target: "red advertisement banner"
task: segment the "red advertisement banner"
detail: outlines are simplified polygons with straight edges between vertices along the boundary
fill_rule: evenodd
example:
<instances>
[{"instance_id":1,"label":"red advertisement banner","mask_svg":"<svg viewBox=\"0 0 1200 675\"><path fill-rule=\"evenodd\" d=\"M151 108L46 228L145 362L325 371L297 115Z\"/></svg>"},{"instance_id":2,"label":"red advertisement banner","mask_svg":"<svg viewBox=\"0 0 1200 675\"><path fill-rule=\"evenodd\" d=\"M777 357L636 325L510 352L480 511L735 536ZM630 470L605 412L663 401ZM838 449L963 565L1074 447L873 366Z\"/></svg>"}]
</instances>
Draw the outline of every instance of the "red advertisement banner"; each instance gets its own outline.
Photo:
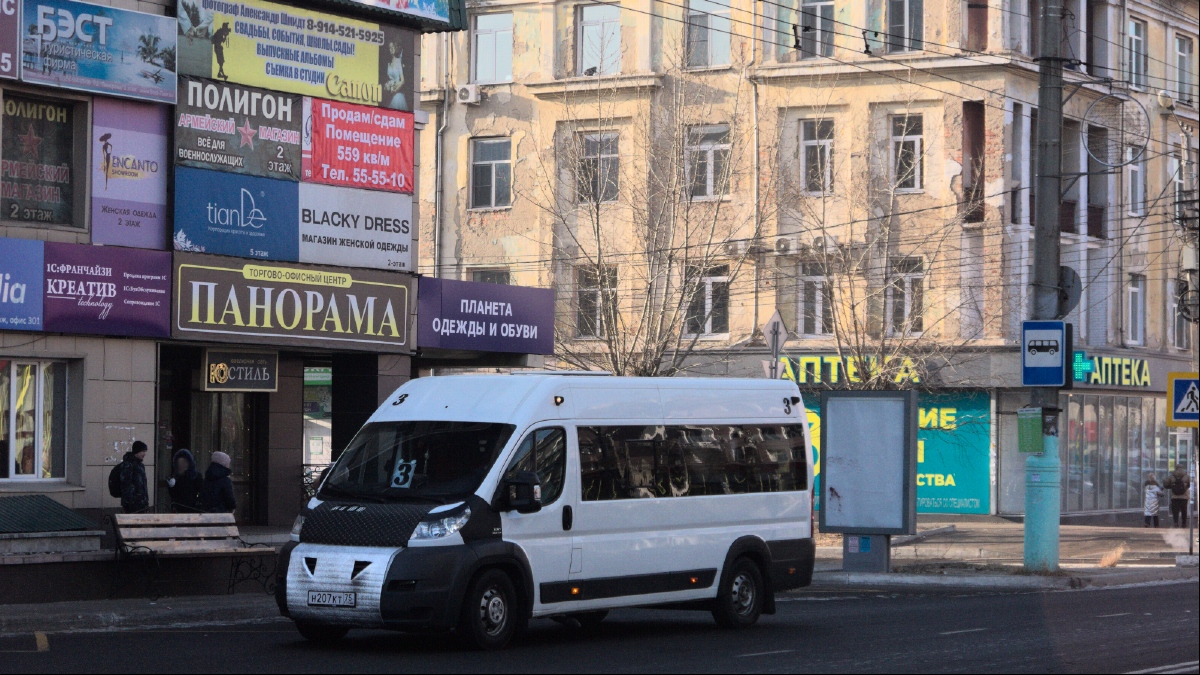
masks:
<instances>
[{"instance_id":1,"label":"red advertisement banner","mask_svg":"<svg viewBox=\"0 0 1200 675\"><path fill-rule=\"evenodd\" d=\"M304 101L304 130L302 152L302 180L306 182L406 193L413 193L414 149L413 113L307 97Z\"/></svg>"}]
</instances>

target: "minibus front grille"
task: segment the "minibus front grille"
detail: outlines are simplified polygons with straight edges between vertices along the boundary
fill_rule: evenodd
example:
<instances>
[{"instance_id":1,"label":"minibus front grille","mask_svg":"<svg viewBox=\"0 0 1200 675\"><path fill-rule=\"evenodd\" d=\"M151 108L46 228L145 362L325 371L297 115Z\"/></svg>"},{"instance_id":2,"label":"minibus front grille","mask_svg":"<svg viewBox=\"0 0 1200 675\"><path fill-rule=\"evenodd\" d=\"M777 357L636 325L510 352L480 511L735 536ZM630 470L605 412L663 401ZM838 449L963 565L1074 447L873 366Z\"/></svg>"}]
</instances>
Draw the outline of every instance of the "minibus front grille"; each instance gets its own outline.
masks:
<instances>
[{"instance_id":1,"label":"minibus front grille","mask_svg":"<svg viewBox=\"0 0 1200 675\"><path fill-rule=\"evenodd\" d=\"M384 504L356 504L351 508L335 502L324 502L306 516L300 538L302 543L350 546L393 547L404 547L418 524L432 509L433 505L400 503Z\"/></svg>"}]
</instances>

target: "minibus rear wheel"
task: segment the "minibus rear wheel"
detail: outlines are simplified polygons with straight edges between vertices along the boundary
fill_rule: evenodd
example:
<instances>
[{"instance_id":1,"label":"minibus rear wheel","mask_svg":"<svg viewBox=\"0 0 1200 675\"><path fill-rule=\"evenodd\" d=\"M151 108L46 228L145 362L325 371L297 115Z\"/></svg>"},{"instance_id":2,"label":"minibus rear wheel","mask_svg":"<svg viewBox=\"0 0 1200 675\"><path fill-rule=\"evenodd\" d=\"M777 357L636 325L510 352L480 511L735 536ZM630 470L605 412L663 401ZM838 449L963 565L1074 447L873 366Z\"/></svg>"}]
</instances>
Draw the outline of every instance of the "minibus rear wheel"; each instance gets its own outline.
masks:
<instances>
[{"instance_id":1,"label":"minibus rear wheel","mask_svg":"<svg viewBox=\"0 0 1200 675\"><path fill-rule=\"evenodd\" d=\"M296 627L302 636L308 641L317 645L327 646L335 644L339 642L348 634L349 627L330 625L296 622Z\"/></svg>"},{"instance_id":2,"label":"minibus rear wheel","mask_svg":"<svg viewBox=\"0 0 1200 675\"><path fill-rule=\"evenodd\" d=\"M762 572L756 562L750 558L743 556L735 560L729 571L722 579L712 612L714 618L718 625L724 628L742 628L750 626L757 622L762 612L765 590Z\"/></svg>"},{"instance_id":3,"label":"minibus rear wheel","mask_svg":"<svg viewBox=\"0 0 1200 675\"><path fill-rule=\"evenodd\" d=\"M467 646L482 650L496 650L504 648L512 638L520 622L518 614L523 610L511 578L500 569L493 568L484 571L473 581L464 599L458 629L459 637Z\"/></svg>"}]
</instances>

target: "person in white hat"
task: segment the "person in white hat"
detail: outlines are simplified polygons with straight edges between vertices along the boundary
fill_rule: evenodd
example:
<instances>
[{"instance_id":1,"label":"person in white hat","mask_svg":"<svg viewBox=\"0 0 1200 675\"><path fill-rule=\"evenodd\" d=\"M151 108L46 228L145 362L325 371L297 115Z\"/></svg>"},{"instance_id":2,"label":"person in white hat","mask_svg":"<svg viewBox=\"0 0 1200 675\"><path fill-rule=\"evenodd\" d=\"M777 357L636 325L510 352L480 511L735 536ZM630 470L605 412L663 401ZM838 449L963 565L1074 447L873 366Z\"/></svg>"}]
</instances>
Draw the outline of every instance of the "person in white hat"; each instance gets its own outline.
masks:
<instances>
[{"instance_id":1,"label":"person in white hat","mask_svg":"<svg viewBox=\"0 0 1200 675\"><path fill-rule=\"evenodd\" d=\"M212 513L233 513L236 509L236 502L231 477L231 459L228 454L219 451L212 454L211 463L205 474L204 483L200 493L200 507L203 512Z\"/></svg>"}]
</instances>

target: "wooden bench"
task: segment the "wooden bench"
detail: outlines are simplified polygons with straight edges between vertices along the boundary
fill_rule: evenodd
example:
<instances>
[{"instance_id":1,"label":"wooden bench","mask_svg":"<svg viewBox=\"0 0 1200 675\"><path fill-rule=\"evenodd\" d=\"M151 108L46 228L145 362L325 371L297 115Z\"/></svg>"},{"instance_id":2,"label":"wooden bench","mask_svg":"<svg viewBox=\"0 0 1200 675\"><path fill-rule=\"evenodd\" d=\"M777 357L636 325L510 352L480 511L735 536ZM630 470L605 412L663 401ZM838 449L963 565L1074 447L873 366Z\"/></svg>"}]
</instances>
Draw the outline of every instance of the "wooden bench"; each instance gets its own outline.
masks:
<instances>
[{"instance_id":1,"label":"wooden bench","mask_svg":"<svg viewBox=\"0 0 1200 675\"><path fill-rule=\"evenodd\" d=\"M151 586L162 582L161 558L170 557L188 558L207 557L226 557L230 558L229 593L242 581L253 581L259 583L267 593L274 592L274 565L269 571L265 570L261 558L265 554L274 552L274 548L265 544L248 544L241 539L233 514L115 514L111 519L116 546L112 594L116 593L122 568L139 565Z\"/></svg>"}]
</instances>

